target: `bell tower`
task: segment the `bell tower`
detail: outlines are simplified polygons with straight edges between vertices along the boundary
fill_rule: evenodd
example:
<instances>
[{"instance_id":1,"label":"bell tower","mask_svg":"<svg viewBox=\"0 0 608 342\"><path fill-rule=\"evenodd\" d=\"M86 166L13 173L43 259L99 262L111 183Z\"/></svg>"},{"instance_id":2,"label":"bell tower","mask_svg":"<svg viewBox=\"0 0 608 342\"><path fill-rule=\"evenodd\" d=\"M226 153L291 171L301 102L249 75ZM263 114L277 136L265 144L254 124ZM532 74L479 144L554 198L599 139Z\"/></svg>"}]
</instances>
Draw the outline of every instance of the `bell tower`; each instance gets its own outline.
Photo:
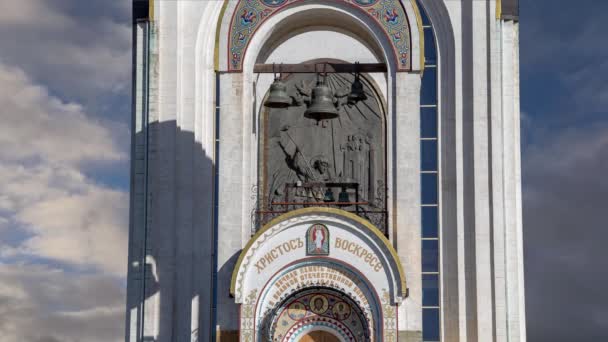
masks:
<instances>
[{"instance_id":1,"label":"bell tower","mask_svg":"<svg viewBox=\"0 0 608 342\"><path fill-rule=\"evenodd\" d=\"M185 1L133 0L133 119L129 261L126 341L361 341L450 342L525 341L519 126L519 61L518 0L275 0Z\"/></svg>"}]
</instances>

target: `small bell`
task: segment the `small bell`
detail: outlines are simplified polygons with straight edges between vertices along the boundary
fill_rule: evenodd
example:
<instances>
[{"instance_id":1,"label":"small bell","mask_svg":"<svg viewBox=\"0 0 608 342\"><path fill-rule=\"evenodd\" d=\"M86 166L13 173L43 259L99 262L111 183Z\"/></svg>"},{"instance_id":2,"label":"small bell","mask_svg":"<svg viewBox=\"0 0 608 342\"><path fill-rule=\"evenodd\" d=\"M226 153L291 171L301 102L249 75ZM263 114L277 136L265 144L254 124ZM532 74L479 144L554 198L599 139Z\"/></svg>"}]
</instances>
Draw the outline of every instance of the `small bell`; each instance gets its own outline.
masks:
<instances>
[{"instance_id":1,"label":"small bell","mask_svg":"<svg viewBox=\"0 0 608 342\"><path fill-rule=\"evenodd\" d=\"M333 192L330 188L327 188L326 192L325 192L323 201L326 202L334 202L335 200Z\"/></svg>"},{"instance_id":2,"label":"small bell","mask_svg":"<svg viewBox=\"0 0 608 342\"><path fill-rule=\"evenodd\" d=\"M275 79L271 86L270 85L269 95L265 102L264 101L264 106L271 108L287 108L292 102L290 98L287 93L287 88L285 84L280 79L276 78Z\"/></svg>"},{"instance_id":3,"label":"small bell","mask_svg":"<svg viewBox=\"0 0 608 342\"><path fill-rule=\"evenodd\" d=\"M348 193L345 188L342 188L341 192L339 193L339 197L338 202L342 203L346 203L350 202L349 194Z\"/></svg>"},{"instance_id":4,"label":"small bell","mask_svg":"<svg viewBox=\"0 0 608 342\"><path fill-rule=\"evenodd\" d=\"M307 118L314 119L318 121L328 119L332 119L338 117L338 112L334 104L333 99L333 93L331 89L326 85L322 82L318 82L316 86L312 89L311 104L305 112L304 115Z\"/></svg>"},{"instance_id":5,"label":"small bell","mask_svg":"<svg viewBox=\"0 0 608 342\"><path fill-rule=\"evenodd\" d=\"M367 99L367 95L365 94L363 85L360 79L358 72L355 76L355 80L351 86L351 91L348 96L348 103L353 104Z\"/></svg>"}]
</instances>

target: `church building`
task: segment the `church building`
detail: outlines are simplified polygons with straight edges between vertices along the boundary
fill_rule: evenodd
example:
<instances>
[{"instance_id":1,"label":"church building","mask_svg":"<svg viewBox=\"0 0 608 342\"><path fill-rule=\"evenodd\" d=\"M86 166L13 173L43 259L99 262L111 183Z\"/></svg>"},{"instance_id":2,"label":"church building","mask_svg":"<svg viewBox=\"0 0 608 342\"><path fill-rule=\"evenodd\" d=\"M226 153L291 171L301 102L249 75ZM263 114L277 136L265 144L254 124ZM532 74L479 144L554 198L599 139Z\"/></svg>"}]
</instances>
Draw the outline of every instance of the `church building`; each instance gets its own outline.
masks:
<instances>
[{"instance_id":1,"label":"church building","mask_svg":"<svg viewBox=\"0 0 608 342\"><path fill-rule=\"evenodd\" d=\"M133 0L133 87L130 225L125 342L263 342L332 341L441 342L522 342L526 340L521 206L518 0Z\"/></svg>"}]
</instances>

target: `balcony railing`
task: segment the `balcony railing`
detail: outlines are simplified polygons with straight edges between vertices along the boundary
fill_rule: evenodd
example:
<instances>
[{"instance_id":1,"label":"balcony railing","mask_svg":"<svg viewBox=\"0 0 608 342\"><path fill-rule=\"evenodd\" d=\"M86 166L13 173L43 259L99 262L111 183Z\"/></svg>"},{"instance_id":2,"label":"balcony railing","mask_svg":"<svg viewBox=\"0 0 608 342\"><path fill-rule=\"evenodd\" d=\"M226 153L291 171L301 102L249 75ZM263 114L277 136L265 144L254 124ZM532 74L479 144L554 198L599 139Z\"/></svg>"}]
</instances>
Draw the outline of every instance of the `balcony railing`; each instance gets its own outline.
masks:
<instances>
[{"instance_id":1,"label":"balcony railing","mask_svg":"<svg viewBox=\"0 0 608 342\"><path fill-rule=\"evenodd\" d=\"M370 203L366 200L361 200L359 192L359 183L348 183L330 182L322 183L318 182L312 183L286 183L283 192L283 198L280 200L270 201L265 206L265 208L261 208L256 211L255 224L258 228L262 227L276 217L293 210L309 207L329 207L341 209L359 216L367 220L379 229L386 237L388 233L388 217L386 209L382 206L378 206L378 203Z\"/></svg>"}]
</instances>

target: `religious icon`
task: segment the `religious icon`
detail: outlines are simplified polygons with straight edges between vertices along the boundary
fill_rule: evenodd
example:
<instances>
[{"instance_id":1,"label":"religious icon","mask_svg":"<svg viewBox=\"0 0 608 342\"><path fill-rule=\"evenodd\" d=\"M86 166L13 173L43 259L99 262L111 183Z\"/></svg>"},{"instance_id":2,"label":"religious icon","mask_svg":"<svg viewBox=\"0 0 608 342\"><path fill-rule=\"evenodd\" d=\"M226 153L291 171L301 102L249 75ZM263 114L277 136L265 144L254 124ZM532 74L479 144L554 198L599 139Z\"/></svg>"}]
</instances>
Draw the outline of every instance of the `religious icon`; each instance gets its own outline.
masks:
<instances>
[{"instance_id":1,"label":"religious icon","mask_svg":"<svg viewBox=\"0 0 608 342\"><path fill-rule=\"evenodd\" d=\"M351 309L349 305L342 301L335 304L334 305L332 311L335 318L339 320L343 320L347 319L350 315L351 313Z\"/></svg>"},{"instance_id":2,"label":"religious icon","mask_svg":"<svg viewBox=\"0 0 608 342\"><path fill-rule=\"evenodd\" d=\"M288 310L288 314L291 319L296 321L301 319L305 317L307 311L306 310L305 305L300 302L295 302L289 306Z\"/></svg>"},{"instance_id":3,"label":"religious icon","mask_svg":"<svg viewBox=\"0 0 608 342\"><path fill-rule=\"evenodd\" d=\"M307 255L329 255L329 231L327 227L321 224L315 224L308 229L306 238L307 244Z\"/></svg>"},{"instance_id":4,"label":"religious icon","mask_svg":"<svg viewBox=\"0 0 608 342\"><path fill-rule=\"evenodd\" d=\"M313 313L317 314L321 314L327 311L329 305L327 300L324 296L320 295L315 295L317 296L313 296L310 300L310 309Z\"/></svg>"}]
</instances>

